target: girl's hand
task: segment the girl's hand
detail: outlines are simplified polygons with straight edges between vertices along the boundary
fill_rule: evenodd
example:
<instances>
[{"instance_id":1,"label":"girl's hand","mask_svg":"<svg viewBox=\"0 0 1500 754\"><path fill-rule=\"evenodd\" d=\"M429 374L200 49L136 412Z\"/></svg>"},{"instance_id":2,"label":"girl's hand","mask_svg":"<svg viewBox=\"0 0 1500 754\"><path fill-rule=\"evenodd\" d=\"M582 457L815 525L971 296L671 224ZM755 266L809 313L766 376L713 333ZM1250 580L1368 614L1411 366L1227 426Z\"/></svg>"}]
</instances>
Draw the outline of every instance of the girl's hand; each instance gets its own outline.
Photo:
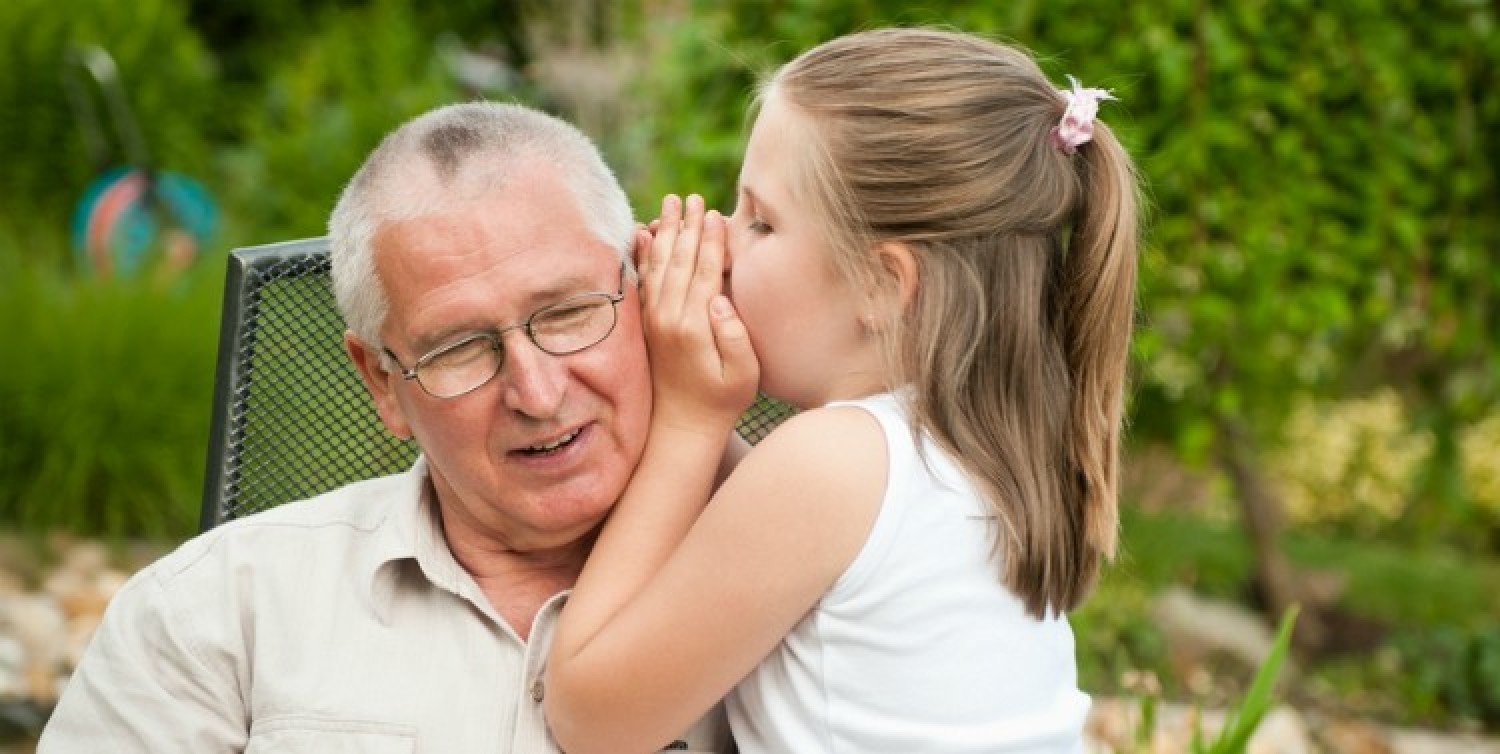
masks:
<instances>
[{"instance_id":1,"label":"girl's hand","mask_svg":"<svg viewBox=\"0 0 1500 754\"><path fill-rule=\"evenodd\" d=\"M716 211L705 212L702 198L692 194L685 203L673 194L663 199L662 214L650 230L638 230L636 252L640 269L643 322L651 363L654 396L653 423L723 437L754 398L759 376L758 365L744 326L722 289L727 221Z\"/></svg>"}]
</instances>

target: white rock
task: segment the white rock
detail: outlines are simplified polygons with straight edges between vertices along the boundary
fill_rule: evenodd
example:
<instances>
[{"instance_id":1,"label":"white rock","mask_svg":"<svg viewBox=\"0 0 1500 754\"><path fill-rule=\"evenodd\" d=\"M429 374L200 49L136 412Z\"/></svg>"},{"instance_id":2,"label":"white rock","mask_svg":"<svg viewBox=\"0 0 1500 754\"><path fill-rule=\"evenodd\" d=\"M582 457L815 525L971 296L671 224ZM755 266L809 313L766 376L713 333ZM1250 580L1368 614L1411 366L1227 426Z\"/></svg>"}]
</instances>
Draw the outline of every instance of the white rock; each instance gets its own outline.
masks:
<instances>
[{"instance_id":1,"label":"white rock","mask_svg":"<svg viewBox=\"0 0 1500 754\"><path fill-rule=\"evenodd\" d=\"M1181 588L1173 587L1164 592L1153 601L1152 613L1170 644L1187 643L1198 649L1223 651L1241 660L1249 667L1258 667L1268 655L1274 642L1274 633L1258 614L1233 603L1201 597Z\"/></svg>"},{"instance_id":2,"label":"white rock","mask_svg":"<svg viewBox=\"0 0 1500 754\"><path fill-rule=\"evenodd\" d=\"M1312 747L1308 726L1300 714L1288 707L1280 706L1274 708L1268 713L1252 736L1247 747L1247 754L1310 754Z\"/></svg>"},{"instance_id":3,"label":"white rock","mask_svg":"<svg viewBox=\"0 0 1500 754\"><path fill-rule=\"evenodd\" d=\"M1500 754L1500 740L1472 735L1456 734L1446 734L1424 731L1394 729L1388 732L1391 754Z\"/></svg>"},{"instance_id":4,"label":"white rock","mask_svg":"<svg viewBox=\"0 0 1500 754\"><path fill-rule=\"evenodd\" d=\"M20 642L13 637L6 635L0 635L0 698L9 699L19 698L25 696L24 668L26 660L26 652Z\"/></svg>"},{"instance_id":5,"label":"white rock","mask_svg":"<svg viewBox=\"0 0 1500 754\"><path fill-rule=\"evenodd\" d=\"M67 622L64 614L57 601L49 596L39 595L19 595L0 598L0 630L17 640L24 647L29 664L55 664L63 657Z\"/></svg>"}]
</instances>

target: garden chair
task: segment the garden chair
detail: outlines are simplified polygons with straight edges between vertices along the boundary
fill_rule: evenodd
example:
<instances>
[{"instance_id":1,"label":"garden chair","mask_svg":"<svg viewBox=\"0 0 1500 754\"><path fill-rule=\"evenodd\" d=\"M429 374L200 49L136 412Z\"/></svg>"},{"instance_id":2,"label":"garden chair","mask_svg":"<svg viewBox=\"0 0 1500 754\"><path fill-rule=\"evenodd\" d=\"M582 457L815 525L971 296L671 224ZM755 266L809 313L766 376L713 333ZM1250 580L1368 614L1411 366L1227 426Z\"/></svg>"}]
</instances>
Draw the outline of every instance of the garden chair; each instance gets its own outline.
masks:
<instances>
[{"instance_id":1,"label":"garden chair","mask_svg":"<svg viewBox=\"0 0 1500 754\"><path fill-rule=\"evenodd\" d=\"M410 466L419 451L412 442L395 439L384 430L367 393L342 347L343 320L337 311L330 284L327 240L319 238L237 249L229 254L200 527L205 531L221 523L290 501L310 497L354 481L400 471ZM738 431L749 441L756 442L791 412L787 407L761 398L741 420Z\"/></svg>"}]
</instances>

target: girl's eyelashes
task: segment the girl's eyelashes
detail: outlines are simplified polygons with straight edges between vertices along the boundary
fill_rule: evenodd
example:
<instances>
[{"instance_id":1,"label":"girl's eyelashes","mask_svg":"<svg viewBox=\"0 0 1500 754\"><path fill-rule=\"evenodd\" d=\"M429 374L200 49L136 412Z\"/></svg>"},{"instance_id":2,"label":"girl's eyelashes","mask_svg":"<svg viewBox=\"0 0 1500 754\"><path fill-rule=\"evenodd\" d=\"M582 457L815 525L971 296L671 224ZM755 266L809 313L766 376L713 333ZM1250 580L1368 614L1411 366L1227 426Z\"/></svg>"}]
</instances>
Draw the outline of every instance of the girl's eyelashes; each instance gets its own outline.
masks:
<instances>
[{"instance_id":1,"label":"girl's eyelashes","mask_svg":"<svg viewBox=\"0 0 1500 754\"><path fill-rule=\"evenodd\" d=\"M758 235L764 235L773 232L772 226L761 217L754 196L748 190L741 188L739 192L738 203L733 214L733 218L739 218L742 213L745 217L745 227L750 231Z\"/></svg>"}]
</instances>

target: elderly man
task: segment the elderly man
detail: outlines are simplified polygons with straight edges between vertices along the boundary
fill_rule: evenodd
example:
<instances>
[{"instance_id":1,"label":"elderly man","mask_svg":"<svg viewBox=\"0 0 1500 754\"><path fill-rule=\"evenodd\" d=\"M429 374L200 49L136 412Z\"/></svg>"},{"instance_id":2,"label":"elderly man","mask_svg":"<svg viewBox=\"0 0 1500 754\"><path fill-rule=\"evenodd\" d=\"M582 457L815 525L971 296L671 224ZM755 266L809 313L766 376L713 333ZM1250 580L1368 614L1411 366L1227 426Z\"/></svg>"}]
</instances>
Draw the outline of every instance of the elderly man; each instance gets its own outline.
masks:
<instances>
[{"instance_id":1,"label":"elderly man","mask_svg":"<svg viewBox=\"0 0 1500 754\"><path fill-rule=\"evenodd\" d=\"M645 443L652 391L629 258L635 232L626 198L591 142L566 123L518 106L477 103L444 107L400 127L372 154L344 191L330 221L335 291L347 323L345 345L389 432L415 438L424 454L412 469L235 521L189 542L133 578L118 594L44 733L39 752L555 752L542 720L543 666L552 627L602 520L624 488ZM662 747L673 750L724 751L732 747L717 713Z\"/></svg>"}]
</instances>

